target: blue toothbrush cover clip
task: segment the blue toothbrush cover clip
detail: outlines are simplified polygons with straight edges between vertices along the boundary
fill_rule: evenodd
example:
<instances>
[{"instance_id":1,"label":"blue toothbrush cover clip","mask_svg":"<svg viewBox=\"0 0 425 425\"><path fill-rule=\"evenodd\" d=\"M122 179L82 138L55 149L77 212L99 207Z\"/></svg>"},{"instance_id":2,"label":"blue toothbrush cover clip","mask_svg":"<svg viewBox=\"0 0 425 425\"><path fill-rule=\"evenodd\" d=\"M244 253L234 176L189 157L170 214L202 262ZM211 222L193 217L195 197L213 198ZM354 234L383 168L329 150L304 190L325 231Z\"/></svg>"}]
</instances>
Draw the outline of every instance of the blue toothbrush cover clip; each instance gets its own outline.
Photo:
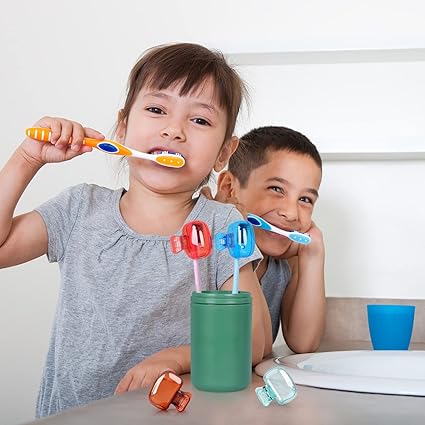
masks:
<instances>
[{"instance_id":1,"label":"blue toothbrush cover clip","mask_svg":"<svg viewBox=\"0 0 425 425\"><path fill-rule=\"evenodd\" d=\"M240 220L229 224L228 229L228 233L220 233L216 234L214 240L215 244L215 248L219 251L227 248L232 257L237 259L250 256L253 254L255 247L255 236L253 226L247 221Z\"/></svg>"},{"instance_id":2,"label":"blue toothbrush cover clip","mask_svg":"<svg viewBox=\"0 0 425 425\"><path fill-rule=\"evenodd\" d=\"M277 402L280 405L285 405L292 401L297 396L297 390L295 384L292 379L283 367L278 366L268 370L264 375L263 379L266 385L262 387L257 387L255 390L257 397L262 404L266 407L270 405L273 400Z\"/></svg>"}]
</instances>

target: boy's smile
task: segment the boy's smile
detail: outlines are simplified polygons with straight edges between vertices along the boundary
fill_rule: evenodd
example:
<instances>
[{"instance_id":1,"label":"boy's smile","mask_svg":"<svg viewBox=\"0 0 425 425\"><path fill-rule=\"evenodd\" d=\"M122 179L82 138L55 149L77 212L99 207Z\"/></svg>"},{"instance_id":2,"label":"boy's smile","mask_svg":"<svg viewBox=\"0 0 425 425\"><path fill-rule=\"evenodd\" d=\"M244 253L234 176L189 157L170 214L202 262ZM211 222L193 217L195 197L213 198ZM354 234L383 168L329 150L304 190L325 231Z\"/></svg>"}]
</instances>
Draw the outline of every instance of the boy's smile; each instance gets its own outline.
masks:
<instances>
[{"instance_id":1,"label":"boy's smile","mask_svg":"<svg viewBox=\"0 0 425 425\"><path fill-rule=\"evenodd\" d=\"M311 226L311 221L314 205L318 197L318 192L321 180L321 170L312 158L307 155L281 150L267 152L267 162L251 172L246 185L242 188L236 178L234 195L247 211L262 217L270 223L282 229L289 231L296 230L300 232L307 232ZM290 240L283 236L256 228L256 242L263 254L277 257L283 255L291 244Z\"/></svg>"}]
</instances>

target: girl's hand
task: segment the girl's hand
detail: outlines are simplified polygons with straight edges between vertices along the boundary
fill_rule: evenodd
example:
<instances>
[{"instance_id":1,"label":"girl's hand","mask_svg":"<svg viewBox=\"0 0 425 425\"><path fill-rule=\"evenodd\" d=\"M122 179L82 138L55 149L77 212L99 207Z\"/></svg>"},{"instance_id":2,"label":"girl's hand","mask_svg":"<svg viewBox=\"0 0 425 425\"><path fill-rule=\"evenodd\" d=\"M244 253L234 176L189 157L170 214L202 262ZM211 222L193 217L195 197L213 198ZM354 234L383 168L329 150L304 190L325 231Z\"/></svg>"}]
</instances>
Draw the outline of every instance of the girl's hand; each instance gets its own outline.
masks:
<instances>
[{"instance_id":1,"label":"girl's hand","mask_svg":"<svg viewBox=\"0 0 425 425\"><path fill-rule=\"evenodd\" d=\"M146 359L129 370L118 384L115 390L115 394L118 394L138 390L145 387L151 387L159 376L164 372L168 370L178 375L182 373L181 368L178 362L174 360L157 359L153 356Z\"/></svg>"},{"instance_id":2,"label":"girl's hand","mask_svg":"<svg viewBox=\"0 0 425 425\"><path fill-rule=\"evenodd\" d=\"M41 127L51 129L51 142L41 142L26 138L21 145L21 150L26 160L36 165L40 166L48 163L61 162L69 160L86 152L90 152L93 148L83 145L84 136L103 140L104 136L100 133L90 128L84 128L80 123L62 118L49 117L45 116L33 125L33 127Z\"/></svg>"}]
</instances>

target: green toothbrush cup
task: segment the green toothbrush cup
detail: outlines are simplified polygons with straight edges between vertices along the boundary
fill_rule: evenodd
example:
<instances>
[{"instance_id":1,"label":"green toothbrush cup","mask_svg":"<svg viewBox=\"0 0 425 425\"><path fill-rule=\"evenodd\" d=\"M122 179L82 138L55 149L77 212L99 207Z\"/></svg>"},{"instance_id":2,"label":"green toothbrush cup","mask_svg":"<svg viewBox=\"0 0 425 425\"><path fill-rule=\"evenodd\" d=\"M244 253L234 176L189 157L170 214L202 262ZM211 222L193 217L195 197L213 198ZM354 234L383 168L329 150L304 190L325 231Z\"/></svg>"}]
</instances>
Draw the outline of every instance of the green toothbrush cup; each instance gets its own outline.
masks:
<instances>
[{"instance_id":1,"label":"green toothbrush cup","mask_svg":"<svg viewBox=\"0 0 425 425\"><path fill-rule=\"evenodd\" d=\"M241 292L234 294L229 291L204 291L200 293L193 292L191 298L191 382L199 390L215 392L226 392L242 390L251 383L252 365L252 297L249 292Z\"/></svg>"}]
</instances>

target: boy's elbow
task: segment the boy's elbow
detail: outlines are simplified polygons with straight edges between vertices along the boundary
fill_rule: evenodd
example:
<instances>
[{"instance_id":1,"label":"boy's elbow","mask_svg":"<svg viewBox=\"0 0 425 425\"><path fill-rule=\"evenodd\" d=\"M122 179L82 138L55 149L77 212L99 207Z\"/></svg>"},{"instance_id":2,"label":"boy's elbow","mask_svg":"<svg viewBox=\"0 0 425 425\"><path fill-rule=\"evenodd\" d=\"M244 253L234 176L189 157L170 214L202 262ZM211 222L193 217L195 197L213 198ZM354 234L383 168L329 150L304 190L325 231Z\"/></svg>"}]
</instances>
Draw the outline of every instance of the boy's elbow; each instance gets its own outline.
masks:
<instances>
[{"instance_id":1,"label":"boy's elbow","mask_svg":"<svg viewBox=\"0 0 425 425\"><path fill-rule=\"evenodd\" d=\"M291 350L292 351L297 354L301 354L315 352L317 351L320 345L320 340L318 341L286 341L286 342L288 346Z\"/></svg>"}]
</instances>

